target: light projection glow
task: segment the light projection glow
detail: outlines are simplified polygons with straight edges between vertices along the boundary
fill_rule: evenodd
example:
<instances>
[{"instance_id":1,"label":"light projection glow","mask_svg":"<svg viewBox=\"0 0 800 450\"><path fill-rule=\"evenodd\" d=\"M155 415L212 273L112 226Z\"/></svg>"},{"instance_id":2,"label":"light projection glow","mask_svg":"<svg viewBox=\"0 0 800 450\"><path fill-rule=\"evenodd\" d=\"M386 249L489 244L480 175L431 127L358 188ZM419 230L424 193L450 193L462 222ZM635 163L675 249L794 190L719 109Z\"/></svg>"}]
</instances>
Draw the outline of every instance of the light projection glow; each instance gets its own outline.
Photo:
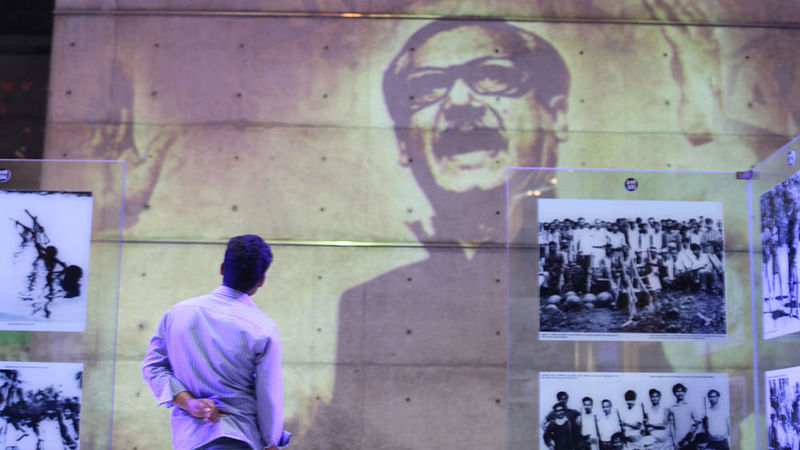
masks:
<instances>
[{"instance_id":1,"label":"light projection glow","mask_svg":"<svg viewBox=\"0 0 800 450\"><path fill-rule=\"evenodd\" d=\"M256 299L264 310L277 313L287 346L286 416L299 441L311 448L326 448L342 423L357 424L361 448L498 446L506 436L505 390L506 323L504 248L508 242L530 244L517 204L504 209L506 166L742 170L774 151L797 131L798 83L791 68L797 66L796 33L789 29L713 25L716 17L768 16L771 5L765 2L537 2L562 17L642 17L647 23L507 21L470 18L430 20L429 11L486 12L500 4L468 0L457 2L376 2L408 9L408 16L294 17L142 14L61 16L54 70L46 157L95 159L126 160L125 211L126 267L120 304L120 350L130 368L146 346L151 324L173 297L151 295L174 283L198 289L197 271L185 262L211 257L200 243L218 243L245 230L278 242L289 263L270 281L278 296ZM702 349L712 348L723 331L744 327L745 317L716 299L710 310L691 310L693 330L679 323L676 332L661 327L643 343L626 342L632 333L612 331L625 341L591 357L670 372L690 365L705 373L752 355L749 347L734 340L730 352L695 351L694 343L658 341L678 336L699 339ZM144 398L133 397L138 376L127 373L115 391L125 407L115 411L115 446L129 449L165 427ZM510 192L533 201L570 189L573 184L543 171L513 178ZM554 358L536 358L541 371L560 356L594 344L551 341L541 345ZM700 192L711 201L716 190L698 181L664 186L676 194ZM532 14L530 2L500 2L521 16ZM726 254L724 281L742 268ZM168 261L154 276L152 249ZM468 415L453 415L453 410L474 411L481 424ZM729 304L744 299L723 291ZM108 105L99 121L94 105ZM526 318L538 327L538 309ZM93 52L83 52L82 42L93 42ZM348 0L339 11L357 11ZM621 307L622 326L628 319L627 307ZM165 437L152 448L169 446ZM80 54L86 64L72 64Z\"/></svg>"}]
</instances>

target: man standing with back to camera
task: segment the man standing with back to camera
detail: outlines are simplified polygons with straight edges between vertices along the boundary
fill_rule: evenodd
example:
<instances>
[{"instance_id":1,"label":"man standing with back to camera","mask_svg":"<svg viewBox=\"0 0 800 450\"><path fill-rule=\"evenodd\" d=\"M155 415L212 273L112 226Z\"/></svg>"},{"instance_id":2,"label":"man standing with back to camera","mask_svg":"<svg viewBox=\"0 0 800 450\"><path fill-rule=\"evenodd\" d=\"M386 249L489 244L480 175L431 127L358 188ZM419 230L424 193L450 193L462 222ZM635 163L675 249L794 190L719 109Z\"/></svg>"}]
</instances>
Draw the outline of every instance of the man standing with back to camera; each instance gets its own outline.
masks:
<instances>
[{"instance_id":1,"label":"man standing with back to camera","mask_svg":"<svg viewBox=\"0 0 800 450\"><path fill-rule=\"evenodd\" d=\"M174 407L171 416L172 440L175 449L210 450L266 449L271 450L287 447L291 434L283 430L281 363L281 345L277 326L270 318L261 312L251 297L263 284L273 258L270 248L258 235L244 235L230 238L220 270L224 284L206 295L182 301L165 312L150 342L143 364L143 375L161 406Z\"/></svg>"}]
</instances>

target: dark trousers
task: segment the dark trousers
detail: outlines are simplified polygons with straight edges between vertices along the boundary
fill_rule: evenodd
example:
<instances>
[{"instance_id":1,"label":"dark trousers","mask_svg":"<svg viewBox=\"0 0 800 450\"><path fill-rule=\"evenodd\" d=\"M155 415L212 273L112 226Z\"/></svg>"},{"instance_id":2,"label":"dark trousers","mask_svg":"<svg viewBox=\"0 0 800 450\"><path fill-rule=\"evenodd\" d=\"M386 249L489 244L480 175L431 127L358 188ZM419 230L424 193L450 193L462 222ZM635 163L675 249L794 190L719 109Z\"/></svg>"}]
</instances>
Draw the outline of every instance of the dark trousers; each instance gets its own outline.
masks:
<instances>
[{"instance_id":1,"label":"dark trousers","mask_svg":"<svg viewBox=\"0 0 800 450\"><path fill-rule=\"evenodd\" d=\"M251 446L245 442L238 440L226 437L215 439L215 440L195 450L251 450Z\"/></svg>"},{"instance_id":2,"label":"dark trousers","mask_svg":"<svg viewBox=\"0 0 800 450\"><path fill-rule=\"evenodd\" d=\"M727 438L726 440L720 441L709 441L707 447L710 450L730 450L730 449Z\"/></svg>"}]
</instances>

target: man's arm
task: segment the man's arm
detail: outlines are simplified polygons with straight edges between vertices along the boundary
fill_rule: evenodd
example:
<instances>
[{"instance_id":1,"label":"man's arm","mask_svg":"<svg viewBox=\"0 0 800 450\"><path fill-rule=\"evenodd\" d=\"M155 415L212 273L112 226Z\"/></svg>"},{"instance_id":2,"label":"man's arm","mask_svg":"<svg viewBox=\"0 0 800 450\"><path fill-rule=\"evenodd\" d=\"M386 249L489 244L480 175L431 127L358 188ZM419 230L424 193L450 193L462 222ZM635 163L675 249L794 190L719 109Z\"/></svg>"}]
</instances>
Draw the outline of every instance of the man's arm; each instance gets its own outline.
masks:
<instances>
[{"instance_id":1,"label":"man's arm","mask_svg":"<svg viewBox=\"0 0 800 450\"><path fill-rule=\"evenodd\" d=\"M291 434L283 430L282 389L281 348L280 338L276 328L268 340L264 351L256 357L255 389L259 430L263 440L269 449L276 447L282 448L288 446Z\"/></svg>"},{"instance_id":2,"label":"man's arm","mask_svg":"<svg viewBox=\"0 0 800 450\"><path fill-rule=\"evenodd\" d=\"M218 418L225 415L219 413L213 400L208 398L197 399L189 393L186 387L173 375L172 368L168 357L165 337L166 333L166 323L169 317L165 314L151 340L147 349L142 369L143 377L150 387L159 404L168 407L176 406L188 412L195 417L204 419L206 421L216 422Z\"/></svg>"},{"instance_id":3,"label":"man's arm","mask_svg":"<svg viewBox=\"0 0 800 450\"><path fill-rule=\"evenodd\" d=\"M168 314L164 314L148 346L143 363L142 372L143 378L147 382L159 405L169 407L173 407L173 400L176 395L188 389L178 380L173 375L172 367L168 357L166 344Z\"/></svg>"}]
</instances>

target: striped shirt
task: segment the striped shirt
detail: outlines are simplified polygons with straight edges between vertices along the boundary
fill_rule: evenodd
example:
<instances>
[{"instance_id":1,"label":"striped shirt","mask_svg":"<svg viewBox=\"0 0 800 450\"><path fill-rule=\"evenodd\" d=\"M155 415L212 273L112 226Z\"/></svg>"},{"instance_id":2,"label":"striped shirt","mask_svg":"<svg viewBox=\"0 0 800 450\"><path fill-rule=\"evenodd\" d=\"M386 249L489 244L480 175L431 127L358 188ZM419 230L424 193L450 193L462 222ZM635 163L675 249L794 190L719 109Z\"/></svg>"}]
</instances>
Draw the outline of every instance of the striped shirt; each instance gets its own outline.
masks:
<instances>
[{"instance_id":1,"label":"striped shirt","mask_svg":"<svg viewBox=\"0 0 800 450\"><path fill-rule=\"evenodd\" d=\"M171 421L174 449L194 449L221 437L228 437L246 442L255 450L271 445L287 446L291 434L283 430L281 365L281 346L277 325L257 307L249 295L225 286L220 286L207 295L182 301L165 312L148 346L143 365L143 376L161 406L172 407L174 396L186 390L196 398L213 398L223 416L215 423L207 423L178 408L172 408Z\"/></svg>"}]
</instances>

